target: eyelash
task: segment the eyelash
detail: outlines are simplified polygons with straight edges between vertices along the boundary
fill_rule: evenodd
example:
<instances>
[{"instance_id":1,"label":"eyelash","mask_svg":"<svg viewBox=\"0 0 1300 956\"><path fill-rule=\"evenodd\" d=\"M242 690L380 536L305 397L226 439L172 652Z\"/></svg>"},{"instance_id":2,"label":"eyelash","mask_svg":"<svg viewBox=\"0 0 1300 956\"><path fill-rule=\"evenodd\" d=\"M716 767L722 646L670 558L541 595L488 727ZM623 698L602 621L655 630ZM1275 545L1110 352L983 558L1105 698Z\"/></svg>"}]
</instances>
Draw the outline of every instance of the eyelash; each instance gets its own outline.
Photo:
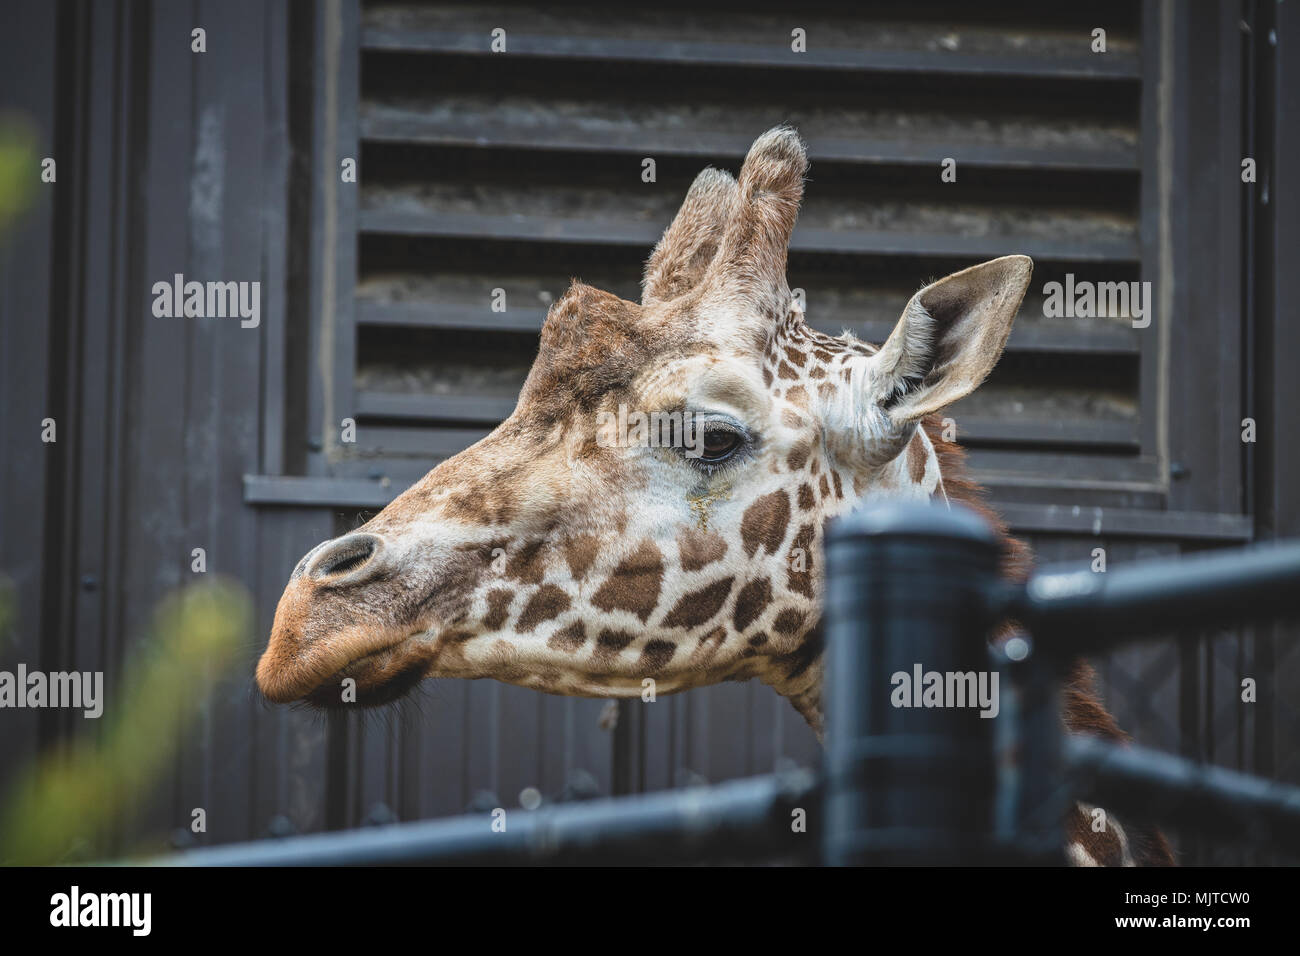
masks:
<instances>
[{"instance_id":1,"label":"eyelash","mask_svg":"<svg viewBox=\"0 0 1300 956\"><path fill-rule=\"evenodd\" d=\"M724 422L704 422L702 434L707 435L711 432L723 432L739 439L739 443L735 449L726 459L716 462L709 462L702 457L690 456L687 449L682 449L683 456L690 465L706 475L711 477L741 464L749 459L754 443L752 438L747 431Z\"/></svg>"}]
</instances>

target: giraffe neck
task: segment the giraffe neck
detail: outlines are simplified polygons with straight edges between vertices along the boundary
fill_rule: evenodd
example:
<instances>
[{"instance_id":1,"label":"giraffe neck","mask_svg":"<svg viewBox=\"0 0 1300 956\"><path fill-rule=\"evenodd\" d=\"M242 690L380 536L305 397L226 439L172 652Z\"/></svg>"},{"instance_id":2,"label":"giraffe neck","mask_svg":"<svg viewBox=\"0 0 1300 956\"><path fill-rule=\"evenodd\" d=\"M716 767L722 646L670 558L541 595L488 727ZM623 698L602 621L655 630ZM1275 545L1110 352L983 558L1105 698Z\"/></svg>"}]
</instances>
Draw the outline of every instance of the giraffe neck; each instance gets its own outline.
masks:
<instances>
[{"instance_id":1,"label":"giraffe neck","mask_svg":"<svg viewBox=\"0 0 1300 956\"><path fill-rule=\"evenodd\" d=\"M937 434L933 439L925 426L918 425L904 451L889 464L868 476L854 476L855 498L846 503L845 512L872 501L890 499L927 500L951 504L945 485L937 444L940 440ZM783 680L771 682L775 690L788 699L821 740L824 732L824 718L822 694L825 674L824 620L820 617L803 637L801 655L808 661L802 671L782 672ZM825 554L825 532L823 528L822 553ZM823 576L823 600L825 583Z\"/></svg>"}]
</instances>

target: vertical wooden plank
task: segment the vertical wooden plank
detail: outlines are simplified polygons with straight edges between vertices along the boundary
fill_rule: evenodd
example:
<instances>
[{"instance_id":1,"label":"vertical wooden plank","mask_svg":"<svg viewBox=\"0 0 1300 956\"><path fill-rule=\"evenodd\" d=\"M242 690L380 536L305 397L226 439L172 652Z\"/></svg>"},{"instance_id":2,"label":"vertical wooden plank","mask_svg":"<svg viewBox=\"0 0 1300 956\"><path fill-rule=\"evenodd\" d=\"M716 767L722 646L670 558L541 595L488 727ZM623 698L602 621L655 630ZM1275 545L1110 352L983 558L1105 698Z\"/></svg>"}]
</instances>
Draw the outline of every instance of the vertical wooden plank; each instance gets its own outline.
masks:
<instances>
[{"instance_id":1,"label":"vertical wooden plank","mask_svg":"<svg viewBox=\"0 0 1300 956\"><path fill-rule=\"evenodd\" d=\"M713 782L743 777L752 774L753 756L751 747L752 721L749 706L749 696L745 687L737 683L727 683L694 692L704 696L709 713L708 744L710 758L707 776Z\"/></svg>"},{"instance_id":2,"label":"vertical wooden plank","mask_svg":"<svg viewBox=\"0 0 1300 956\"><path fill-rule=\"evenodd\" d=\"M788 702L779 700L779 712L782 716L784 731L784 741L781 761L783 766L816 767L820 765L822 757L822 748L814 733L803 718L797 714Z\"/></svg>"},{"instance_id":3,"label":"vertical wooden plank","mask_svg":"<svg viewBox=\"0 0 1300 956\"><path fill-rule=\"evenodd\" d=\"M334 238L337 234L336 203L332 164L325 165L334 152L325 121L333 115L334 98L326 95L337 81L337 59L325 55L337 33L338 0L315 4L296 4L292 11L296 26L311 39L301 43L302 75L309 90L310 123L299 120L303 139L300 144L306 181L310 184L310 199L301 211L307 249L304 266L308 279L301 293L306 302L306 314L299 317L306 340L299 346L307 354L298 371L306 396L301 400L306 446L300 457L306 473L316 475L325 473L323 426L333 412L327 398L328 383L322 380L321 368L333 369L331 326L325 319L332 316ZM298 454L288 453L290 464L298 464Z\"/></svg>"},{"instance_id":4,"label":"vertical wooden plank","mask_svg":"<svg viewBox=\"0 0 1300 956\"><path fill-rule=\"evenodd\" d=\"M61 479L49 537L55 557L45 570L45 605L53 611L46 622L47 666L105 672L105 689L110 697L120 677L120 646L109 622L116 591L101 572L114 556L108 551L120 476L112 466L120 407L114 385L120 380L118 339L122 305L112 292L122 287L128 202L126 186L132 156L113 133L131 120L130 75L123 64L130 54L130 38L120 5L106 4L82 15L68 14L71 44L84 56L71 71L69 101L76 103L83 124L72 128L61 178L71 193L67 236L78 253L69 264L66 301L51 329L50 347L60 371L54 392L60 431L69 452ZM85 725L70 712L44 711L39 718L42 738L96 732L99 724Z\"/></svg>"},{"instance_id":5,"label":"vertical wooden plank","mask_svg":"<svg viewBox=\"0 0 1300 956\"><path fill-rule=\"evenodd\" d=\"M1159 484L1166 485L1168 478L1168 398L1166 378L1169 328L1176 315L1167 234L1169 173L1162 160L1169 148L1166 116L1170 66L1166 61L1166 31L1171 30L1167 15L1168 5L1158 0L1143 0L1141 11L1141 31L1140 46L1142 82L1139 116L1141 170L1139 210L1140 282L1150 282L1153 293L1151 324L1140 332L1139 395L1141 446L1145 455L1157 458L1160 467Z\"/></svg>"},{"instance_id":6,"label":"vertical wooden plank","mask_svg":"<svg viewBox=\"0 0 1300 956\"><path fill-rule=\"evenodd\" d=\"M1258 183L1251 192L1255 213L1255 381L1251 399L1260 430L1253 452L1258 535L1265 540L1300 535L1300 486L1294 478L1300 470L1300 447L1293 437L1300 432L1300 378L1295 375L1295 356L1300 353L1300 325L1294 321L1294 303L1300 300L1300 274L1294 266L1300 253L1300 198L1293 156L1300 147L1300 100L1293 94L1300 82L1300 13L1293 5L1260 3L1256 6L1252 38L1256 59ZM1292 689L1300 685L1300 626L1279 622L1256 629L1256 661L1260 677L1255 739L1251 742L1257 771L1293 783L1300 782L1300 715Z\"/></svg>"},{"instance_id":7,"label":"vertical wooden plank","mask_svg":"<svg viewBox=\"0 0 1300 956\"><path fill-rule=\"evenodd\" d=\"M519 794L527 787L540 788L542 783L538 731L543 695L534 690L502 684L498 698L498 792L506 807L519 807Z\"/></svg>"},{"instance_id":8,"label":"vertical wooden plank","mask_svg":"<svg viewBox=\"0 0 1300 956\"><path fill-rule=\"evenodd\" d=\"M332 301L328 312L322 313L323 320L331 324L332 354L323 358L333 362L332 400L333 414L325 423L327 445L337 438L340 419L356 417L353 395L353 386L356 363L356 338L354 292L357 273L357 216L360 182L365 170L360 170L360 147L357 128L360 92L359 0L340 0L337 14L329 11L327 32L336 45L328 55L337 61L332 115L326 117L328 139L322 157L322 174L332 177L335 188L336 232L331 252L334 259ZM358 165L357 182L341 182L341 163L344 158L354 158ZM346 448L337 448L335 458L346 452Z\"/></svg>"},{"instance_id":9,"label":"vertical wooden plank","mask_svg":"<svg viewBox=\"0 0 1300 956\"><path fill-rule=\"evenodd\" d=\"M599 721L606 702L600 699L573 698L569 709L572 719L567 732L570 736L569 748L572 754L572 769L584 771L592 775L601 794L613 793L613 754L609 733L599 727Z\"/></svg>"},{"instance_id":10,"label":"vertical wooden plank","mask_svg":"<svg viewBox=\"0 0 1300 956\"><path fill-rule=\"evenodd\" d=\"M128 33L139 37L140 49L127 55L148 90L123 94L128 101L143 104L137 126L120 116L95 136L140 150L124 159L133 190L131 216L134 224L129 243L117 238L109 242L125 259L117 282L90 262L86 265L86 322L112 329L117 352L102 351L96 362L112 370L113 416L99 411L107 429L106 458L84 477L89 487L107 484L112 491L90 505L88 529L104 528L102 549L83 551L84 573L102 580L110 639L104 652L119 670L151 632L153 611L162 597L181 584L189 572L186 544L185 461L175 450L183 447L188 428L184 372L189 341L185 319L154 316L152 286L189 271L190 104L194 63L190 47L191 11L182 5L163 11L131 6ZM191 807L210 807L202 794L180 787L203 762L193 736L181 741L169 780L159 780L155 794L168 800L144 818L148 832L166 833L189 824ZM160 728L160 734L174 734L174 728ZM106 248L100 238L90 248Z\"/></svg>"},{"instance_id":11,"label":"vertical wooden plank","mask_svg":"<svg viewBox=\"0 0 1300 956\"><path fill-rule=\"evenodd\" d=\"M1170 485L1170 507L1199 511L1239 511L1242 505L1241 468L1244 452L1240 436L1242 411L1241 354L1244 331L1241 290L1241 104L1240 12L1233 3L1213 7L1175 6L1178 35L1186 40L1177 47L1174 89L1179 118L1174 141L1174 229L1182 222L1187 231L1177 243L1173 277L1186 304L1175 313L1176 330L1170 343L1170 455L1184 466L1183 477Z\"/></svg>"},{"instance_id":12,"label":"vertical wooden plank","mask_svg":"<svg viewBox=\"0 0 1300 956\"><path fill-rule=\"evenodd\" d=\"M546 694L539 694L538 722L535 730L534 739L537 750L538 787L546 798L553 799L562 792L569 779L571 749L568 725L569 698Z\"/></svg>"},{"instance_id":13,"label":"vertical wooden plank","mask_svg":"<svg viewBox=\"0 0 1300 956\"><path fill-rule=\"evenodd\" d=\"M326 826L326 719L316 712L268 705L250 688L247 704L250 717L245 759L233 753L226 771L237 776L246 769L251 796L249 813L241 839L263 836L274 817L285 817L297 832L321 831ZM259 586L256 596L257 630L251 645L252 659L259 655L271 630L275 606L292 569L303 553L329 535L331 517L327 511L265 509L257 513L259 545L256 552Z\"/></svg>"},{"instance_id":14,"label":"vertical wooden plank","mask_svg":"<svg viewBox=\"0 0 1300 956\"><path fill-rule=\"evenodd\" d=\"M258 398L261 426L256 471L266 474L283 474L286 435L288 316L289 169L290 165L289 112L290 53L288 3L278 0L264 6L262 47L264 83L260 176L262 197L260 214L263 304ZM265 833L274 819L284 818L296 832L314 832L326 826L326 774L327 720L313 712L269 707L250 686L245 705L249 712L247 752L249 807L243 834L248 839ZM255 564L257 627L248 661L247 677L269 634L278 597L299 557L331 532L329 512L310 510L288 512L266 509L252 516L258 544L250 558Z\"/></svg>"},{"instance_id":15,"label":"vertical wooden plank","mask_svg":"<svg viewBox=\"0 0 1300 956\"><path fill-rule=\"evenodd\" d=\"M195 147L195 176L191 190L192 270L197 281L257 283L258 326L245 328L242 317L208 317L195 323L189 400L195 416L189 437L191 528L196 544L207 548L208 572L250 581L258 541L255 512L242 503L242 475L256 471L260 455L258 406L262 340L266 332L264 263L265 259L264 210L284 201L282 196L267 196L263 184L267 52L263 6L252 2L214 4L204 1L198 9L198 21L207 31L208 54L199 55L195 102L198 126ZM255 657L247 652L236 661L234 673L219 685L212 701L207 732L209 751L204 771L206 798L224 809L231 840L243 832L248 818L250 791L242 774L220 773L244 751L250 729L246 704Z\"/></svg>"},{"instance_id":16,"label":"vertical wooden plank","mask_svg":"<svg viewBox=\"0 0 1300 956\"><path fill-rule=\"evenodd\" d=\"M463 811L470 797L466 780L467 752L465 717L468 707L470 684L464 681L426 681L421 690L422 717L419 756L420 814L426 817L453 814Z\"/></svg>"},{"instance_id":17,"label":"vertical wooden plank","mask_svg":"<svg viewBox=\"0 0 1300 956\"><path fill-rule=\"evenodd\" d=\"M264 233L262 273L264 277L262 348L261 429L259 473L273 475L284 474L284 446L287 435L286 407L289 400L287 378L289 270L289 209L291 148L289 121L290 45L288 0L276 0L264 6L264 57L265 85L261 172L263 199L260 224Z\"/></svg>"},{"instance_id":18,"label":"vertical wooden plank","mask_svg":"<svg viewBox=\"0 0 1300 956\"><path fill-rule=\"evenodd\" d=\"M673 786L673 775L676 762L674 725L676 713L676 698L658 698L652 703L645 703L641 718L645 729L642 747L642 788L648 791L663 790Z\"/></svg>"},{"instance_id":19,"label":"vertical wooden plank","mask_svg":"<svg viewBox=\"0 0 1300 956\"><path fill-rule=\"evenodd\" d=\"M749 759L746 773L751 775L775 771L779 751L778 746L776 708L773 704L771 690L757 681L751 681L743 685L746 709L749 715L748 726L748 743Z\"/></svg>"},{"instance_id":20,"label":"vertical wooden plank","mask_svg":"<svg viewBox=\"0 0 1300 956\"><path fill-rule=\"evenodd\" d=\"M328 461L341 456L339 422L351 416L354 337L352 292L356 274L356 183L341 182L341 162L344 157L359 159L355 124L359 93L359 49L357 39L359 8L358 0L326 0L313 9L312 27L315 37L312 77L314 95L310 161L313 201L310 266L311 276L311 302L308 351L314 357L308 377L310 392L307 404L308 470L316 474L328 471Z\"/></svg>"},{"instance_id":21,"label":"vertical wooden plank","mask_svg":"<svg viewBox=\"0 0 1300 956\"><path fill-rule=\"evenodd\" d=\"M477 680L470 683L464 728L466 751L466 784L469 791L469 799L472 803L480 793L490 793L496 797L498 807L506 797L499 789L499 698L501 685L492 680Z\"/></svg>"},{"instance_id":22,"label":"vertical wooden plank","mask_svg":"<svg viewBox=\"0 0 1300 956\"><path fill-rule=\"evenodd\" d=\"M226 114L229 106L222 95L221 81L232 59L248 64L228 22L203 0L194 0L192 24L206 30L207 53L193 55L194 96L190 106L192 112L191 169L186 206L189 237L189 258L184 281L226 281L223 241L226 191L231 170L228 155L235 134ZM183 326L187 347L181 391L187 420L183 476L184 518L179 552L171 559L184 561L197 548L204 549L207 566L213 571L229 562L218 535L212 508L217 497L219 458L217 433L220 414L220 354L229 330L215 317L174 319ZM183 795L191 795L194 805L208 808L210 837L217 843L230 838L234 816L215 789L211 767L217 758L214 738L222 709L216 700L204 701L193 752L180 783ZM182 587L196 580L191 565L182 572ZM188 803L177 808L185 814Z\"/></svg>"},{"instance_id":23,"label":"vertical wooden plank","mask_svg":"<svg viewBox=\"0 0 1300 956\"><path fill-rule=\"evenodd\" d=\"M75 178L76 159L62 150L68 146L67 135L59 135L56 67L60 41L57 9L54 4L24 5L12 29L0 31L0 108L10 116L21 115L32 127L36 152L25 197L31 206L0 235L0 409L0 459L24 465L0 470L0 576L9 580L9 633L0 637L0 665L11 670L20 662L50 670L41 648L47 617L42 609L43 571L53 558L46 514L69 466L68 450L74 436L59 422L58 443L41 442L41 421L50 415L51 376L57 357L51 352L52 324L61 320L51 307L52 277L56 267L51 248L57 234L55 209L66 211ZM14 774L36 755L38 739L38 711L6 709L0 716L0 792L6 791ZM59 177L57 184L40 184L40 160L48 156L56 159Z\"/></svg>"}]
</instances>

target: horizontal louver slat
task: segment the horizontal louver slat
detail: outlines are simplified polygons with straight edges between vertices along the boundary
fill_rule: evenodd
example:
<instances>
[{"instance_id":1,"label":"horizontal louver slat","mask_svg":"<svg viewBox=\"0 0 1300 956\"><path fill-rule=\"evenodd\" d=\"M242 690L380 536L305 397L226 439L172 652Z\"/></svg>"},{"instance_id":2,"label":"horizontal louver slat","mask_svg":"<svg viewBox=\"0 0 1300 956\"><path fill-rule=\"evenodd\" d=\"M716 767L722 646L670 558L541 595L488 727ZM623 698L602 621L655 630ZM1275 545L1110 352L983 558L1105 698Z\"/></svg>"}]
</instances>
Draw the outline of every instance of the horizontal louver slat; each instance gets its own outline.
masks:
<instances>
[{"instance_id":1,"label":"horizontal louver slat","mask_svg":"<svg viewBox=\"0 0 1300 956\"><path fill-rule=\"evenodd\" d=\"M539 130L493 122L435 121L418 108L371 108L361 114L362 137L370 142L422 144L432 146L528 151L542 150L704 158L727 157L739 165L754 137L743 133L712 133L704 130L639 136L633 140L614 132L559 126ZM1139 169L1136 149L1119 144L1111 147L1049 146L991 143L965 143L959 149L962 165L1007 168L1131 172ZM811 163L830 162L859 165L936 166L953 147L868 139L822 139L808 145Z\"/></svg>"},{"instance_id":2,"label":"horizontal louver slat","mask_svg":"<svg viewBox=\"0 0 1300 956\"><path fill-rule=\"evenodd\" d=\"M1148 340L1124 315L1064 320L1045 308L1043 284L1070 274L1099 281L1130 281L1142 274L1138 200L1141 78L1135 12L1104 3L1095 11L984 10L962 5L913 11L908 4L856 8L813 4L796 18L811 40L807 54L792 53L785 9L759 3L716 14L672 4L635 12L591 5L540 10L511 4L367 4L363 11L355 411L361 456L438 460L471 443L511 412L547 310L572 275L635 300L641 263L670 219L692 175L705 164L736 170L754 136L778 122L792 122L807 137L814 171L791 247L791 283L805 289L811 326L876 342L888 335L904 302L922 282L977 261L1014 252L1034 256L1038 273L999 368L985 388L950 411L975 464L1011 484L1061 479L1062 454L1085 463L1092 480L1137 486L1152 462L1141 446L1137 367ZM1089 51L1093 19L1109 24L1110 49L1104 57ZM939 165L948 156L958 161L957 183L940 182ZM505 28L509 53L492 53L491 33ZM645 156L660 164L655 183L639 178Z\"/></svg>"},{"instance_id":3,"label":"horizontal louver slat","mask_svg":"<svg viewBox=\"0 0 1300 956\"><path fill-rule=\"evenodd\" d=\"M802 228L791 238L790 251L841 254L989 258L1004 254L1009 247L1035 258L1076 261L1133 261L1138 255L1136 240L1098 239L1077 241L1036 238L968 237L939 234L911 234L899 232L848 232ZM555 242L598 245L621 245L650 248L657 241L663 229L658 226L616 222L568 221L536 217L419 213L371 210L361 212L360 224L362 232L444 238L492 239L509 242Z\"/></svg>"}]
</instances>

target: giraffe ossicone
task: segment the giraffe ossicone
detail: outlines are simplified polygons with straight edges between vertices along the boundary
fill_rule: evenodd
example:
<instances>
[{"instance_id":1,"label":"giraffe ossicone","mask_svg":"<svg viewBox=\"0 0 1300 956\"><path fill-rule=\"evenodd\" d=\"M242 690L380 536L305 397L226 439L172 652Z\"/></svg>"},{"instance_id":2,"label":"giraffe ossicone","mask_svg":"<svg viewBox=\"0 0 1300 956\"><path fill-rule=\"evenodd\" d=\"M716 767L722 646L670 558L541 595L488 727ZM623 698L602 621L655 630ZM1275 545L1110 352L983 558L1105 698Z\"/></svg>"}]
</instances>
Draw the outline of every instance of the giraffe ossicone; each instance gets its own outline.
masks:
<instances>
[{"instance_id":1,"label":"giraffe ossicone","mask_svg":"<svg viewBox=\"0 0 1300 956\"><path fill-rule=\"evenodd\" d=\"M938 413L979 386L1000 357L1033 271L1030 258L1014 254L965 269L922 288L909 300L892 334L878 349L847 334L835 338L809 327L786 279L787 252L809 163L797 132L781 126L757 138L736 177L712 168L702 171L646 264L640 304L576 282L552 305L541 332L539 352L512 415L481 441L435 468L358 530L315 547L295 568L277 609L270 641L257 667L257 684L271 701L343 706L340 683L353 679L357 704L385 704L428 677L491 678L556 694L640 698L647 677L663 695L728 680L759 679L787 698L820 734L823 655L819 636L823 527L829 519L871 499L948 497L974 501L976 489L962 474L960 450L941 436ZM698 430L654 428L629 440L609 440L618 416L690 423ZM1024 563L1026 552L986 510L1006 544L1008 574ZM1114 726L1099 705L1094 730Z\"/></svg>"}]
</instances>

